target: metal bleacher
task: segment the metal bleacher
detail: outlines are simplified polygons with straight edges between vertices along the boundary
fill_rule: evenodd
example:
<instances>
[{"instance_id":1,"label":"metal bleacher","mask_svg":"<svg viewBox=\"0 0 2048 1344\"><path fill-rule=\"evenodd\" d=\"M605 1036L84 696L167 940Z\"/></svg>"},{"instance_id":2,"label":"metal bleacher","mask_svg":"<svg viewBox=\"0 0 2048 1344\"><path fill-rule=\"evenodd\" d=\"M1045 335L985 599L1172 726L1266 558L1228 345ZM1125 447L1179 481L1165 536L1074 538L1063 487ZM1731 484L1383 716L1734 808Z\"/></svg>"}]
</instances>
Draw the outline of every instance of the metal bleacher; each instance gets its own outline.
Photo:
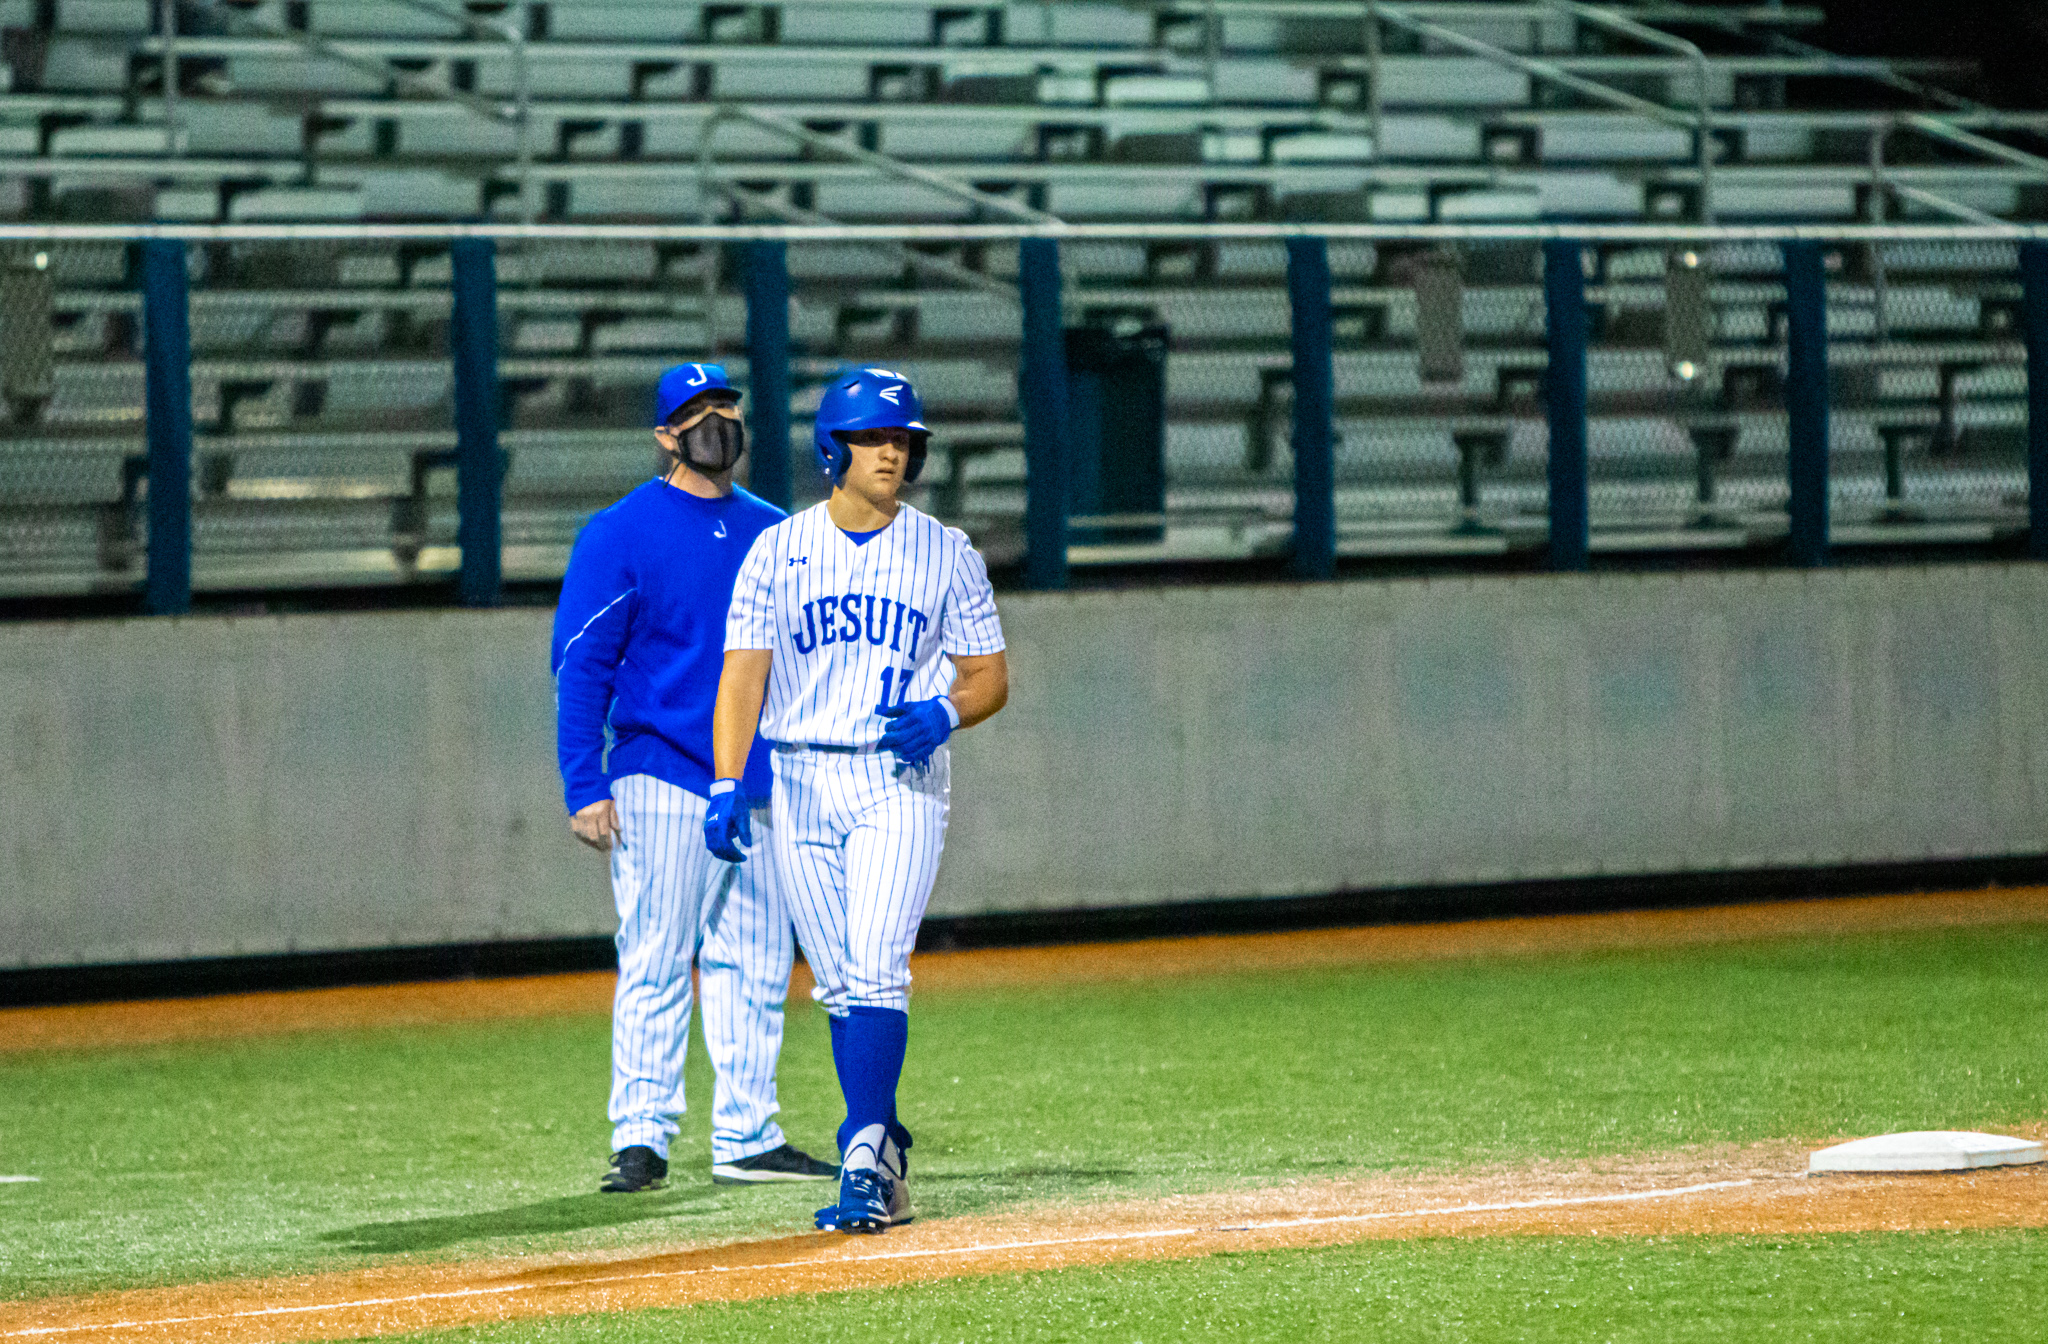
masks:
<instances>
[{"instance_id":1,"label":"metal bleacher","mask_svg":"<svg viewBox=\"0 0 2048 1344\"><path fill-rule=\"evenodd\" d=\"M838 0L689 5L639 0L0 0L0 218L10 221L416 221L916 223L1041 220L1112 223L1989 222L2048 216L2048 116L2001 112L1971 99L1971 70L1946 61L1842 59L1800 41L1819 11L1780 4L1586 6L1562 0L1135 0L1131 3ZM195 581L214 590L417 581L454 564L446 244L284 240L194 245ZM1527 243L1430 247L1384 240L1334 243L1340 547L1351 554L1506 550L1540 534L1544 444L1534 381L1545 361L1538 251ZM1591 281L1595 546L1745 546L1783 529L1783 279L1775 248L1728 242L1681 263L1662 245L1603 246ZM1831 290L1841 539L1979 540L2020 524L2024 409L2012 246L1932 242L1840 248ZM646 475L653 455L642 421L653 376L675 360L716 355L745 371L732 259L716 244L588 240L509 243L499 257L508 576L557 576L580 520ZM0 595L126 590L136 579L143 378L131 262L122 242L1 243ZM1169 327L1166 542L1075 548L1081 561L1248 556L1285 545L1292 497L1286 441L1288 302L1279 243L1161 236L1063 244L1068 322ZM887 360L917 373L938 431L925 504L971 528L999 561L1015 554L1023 504L1014 245L926 239L913 245L806 243L789 248L799 389L845 359Z\"/></svg>"}]
</instances>

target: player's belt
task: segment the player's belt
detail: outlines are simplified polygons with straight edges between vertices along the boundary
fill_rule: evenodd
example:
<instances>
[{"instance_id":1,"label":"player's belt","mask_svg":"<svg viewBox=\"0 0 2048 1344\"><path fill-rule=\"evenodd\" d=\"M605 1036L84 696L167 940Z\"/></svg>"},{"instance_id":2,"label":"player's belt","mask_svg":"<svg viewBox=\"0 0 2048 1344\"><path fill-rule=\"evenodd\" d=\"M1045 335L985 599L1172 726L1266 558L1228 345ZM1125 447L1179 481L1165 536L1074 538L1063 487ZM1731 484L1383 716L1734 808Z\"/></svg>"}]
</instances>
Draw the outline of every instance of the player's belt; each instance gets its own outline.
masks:
<instances>
[{"instance_id":1,"label":"player's belt","mask_svg":"<svg viewBox=\"0 0 2048 1344\"><path fill-rule=\"evenodd\" d=\"M841 754L871 754L879 749L874 745L858 746L816 743L794 743L778 742L774 744L774 751L794 754L808 751Z\"/></svg>"}]
</instances>

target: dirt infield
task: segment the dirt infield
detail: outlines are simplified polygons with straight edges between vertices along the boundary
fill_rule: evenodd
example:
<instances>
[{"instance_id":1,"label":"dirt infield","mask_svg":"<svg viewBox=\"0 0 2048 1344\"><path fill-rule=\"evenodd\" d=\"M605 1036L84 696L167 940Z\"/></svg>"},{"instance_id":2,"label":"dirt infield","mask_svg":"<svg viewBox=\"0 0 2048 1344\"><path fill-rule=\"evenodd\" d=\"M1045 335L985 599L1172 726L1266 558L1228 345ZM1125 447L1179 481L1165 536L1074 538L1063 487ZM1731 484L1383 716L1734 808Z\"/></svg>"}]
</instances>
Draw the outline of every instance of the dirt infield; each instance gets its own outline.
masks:
<instances>
[{"instance_id":1,"label":"dirt infield","mask_svg":"<svg viewBox=\"0 0 2048 1344\"><path fill-rule=\"evenodd\" d=\"M915 985L925 992L1332 966L1716 943L1753 939L2048 921L2048 887L1956 893L1777 902L1692 909L1522 918L921 954L912 961ZM0 1010L0 1052L146 1044L273 1034L609 1012L614 981L611 972ZM792 986L793 1000L808 992L809 978L799 963Z\"/></svg>"},{"instance_id":2,"label":"dirt infield","mask_svg":"<svg viewBox=\"0 0 2048 1344\"><path fill-rule=\"evenodd\" d=\"M1804 1146L1781 1143L1633 1160L1495 1170L1424 1178L1372 1178L1146 1201L1126 1201L914 1224L877 1239L814 1233L722 1246L675 1247L639 1256L387 1266L353 1273L210 1284L0 1305L0 1340L212 1341L253 1344L378 1334L468 1323L879 1287L942 1278L1375 1240L1440 1236L1754 1234L2048 1227L2048 1170L2038 1167L1935 1176L1803 1178Z\"/></svg>"}]
</instances>

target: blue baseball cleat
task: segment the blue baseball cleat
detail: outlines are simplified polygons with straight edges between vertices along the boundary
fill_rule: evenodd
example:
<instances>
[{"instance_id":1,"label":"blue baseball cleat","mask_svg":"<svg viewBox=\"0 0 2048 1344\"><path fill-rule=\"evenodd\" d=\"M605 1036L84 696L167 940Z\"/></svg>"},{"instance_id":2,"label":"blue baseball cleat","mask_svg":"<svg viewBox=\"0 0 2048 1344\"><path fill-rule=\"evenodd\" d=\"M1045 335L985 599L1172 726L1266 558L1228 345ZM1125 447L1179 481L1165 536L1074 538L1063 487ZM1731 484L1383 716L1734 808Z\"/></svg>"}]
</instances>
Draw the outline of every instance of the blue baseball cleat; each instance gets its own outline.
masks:
<instances>
[{"instance_id":1,"label":"blue baseball cleat","mask_svg":"<svg viewBox=\"0 0 2048 1344\"><path fill-rule=\"evenodd\" d=\"M896 1183L872 1169L847 1171L842 1174L840 1200L837 1205L817 1211L817 1224L820 1228L848 1233L881 1233L891 1225L890 1208Z\"/></svg>"},{"instance_id":2,"label":"blue baseball cleat","mask_svg":"<svg viewBox=\"0 0 2048 1344\"><path fill-rule=\"evenodd\" d=\"M814 1218L818 1229L855 1233L878 1233L913 1220L907 1185L907 1155L887 1135L886 1128L879 1124L864 1128L849 1145L842 1170L839 1204L818 1210Z\"/></svg>"}]
</instances>

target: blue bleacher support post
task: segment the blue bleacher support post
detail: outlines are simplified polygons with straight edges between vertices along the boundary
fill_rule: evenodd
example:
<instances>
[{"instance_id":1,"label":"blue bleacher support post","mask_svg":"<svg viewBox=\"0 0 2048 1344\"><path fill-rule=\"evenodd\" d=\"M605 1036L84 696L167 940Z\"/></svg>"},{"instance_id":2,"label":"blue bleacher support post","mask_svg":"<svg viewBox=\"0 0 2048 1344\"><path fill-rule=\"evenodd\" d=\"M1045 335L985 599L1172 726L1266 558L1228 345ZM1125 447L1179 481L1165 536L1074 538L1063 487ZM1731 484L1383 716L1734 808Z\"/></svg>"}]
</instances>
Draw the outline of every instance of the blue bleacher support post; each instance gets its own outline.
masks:
<instances>
[{"instance_id":1,"label":"blue bleacher support post","mask_svg":"<svg viewBox=\"0 0 2048 1344\"><path fill-rule=\"evenodd\" d=\"M1066 460L1067 394L1057 241L1029 237L1020 242L1019 278L1023 315L1023 342L1020 387L1027 467L1026 532L1026 579L1029 587L1041 590L1065 589L1067 582L1068 469Z\"/></svg>"},{"instance_id":2,"label":"blue bleacher support post","mask_svg":"<svg viewBox=\"0 0 2048 1344\"><path fill-rule=\"evenodd\" d=\"M1829 536L1829 415L1825 264L1821 243L1795 240L1783 244L1787 294L1787 373L1786 396L1789 438L1789 553L1794 564L1817 568L1827 563Z\"/></svg>"},{"instance_id":3,"label":"blue bleacher support post","mask_svg":"<svg viewBox=\"0 0 2048 1344\"><path fill-rule=\"evenodd\" d=\"M1333 345L1330 275L1326 240L1320 237L1300 237L1287 240L1291 331L1293 400L1293 445L1295 484L1293 573L1305 579L1329 579L1335 572Z\"/></svg>"},{"instance_id":4,"label":"blue bleacher support post","mask_svg":"<svg viewBox=\"0 0 2048 1344\"><path fill-rule=\"evenodd\" d=\"M1549 563L1551 570L1575 572L1589 568L1589 495L1587 361L1588 330L1583 267L1583 244L1573 240L1555 240L1545 243L1545 286L1548 363L1547 367Z\"/></svg>"},{"instance_id":5,"label":"blue bleacher support post","mask_svg":"<svg viewBox=\"0 0 2048 1344\"><path fill-rule=\"evenodd\" d=\"M159 239L140 243L145 335L145 401L148 460L148 533L145 608L150 614L175 615L190 611L192 509L191 494L192 415L190 370L191 352L186 244L181 240Z\"/></svg>"},{"instance_id":6,"label":"blue bleacher support post","mask_svg":"<svg viewBox=\"0 0 2048 1344\"><path fill-rule=\"evenodd\" d=\"M453 305L451 332L457 441L459 580L459 600L463 606L486 607L498 604L501 587L501 504L503 465L498 444L500 394L497 373L497 324L495 296L494 242L487 238L458 238L451 245Z\"/></svg>"},{"instance_id":7,"label":"blue bleacher support post","mask_svg":"<svg viewBox=\"0 0 2048 1344\"><path fill-rule=\"evenodd\" d=\"M791 504L790 451L789 288L786 247L783 241L755 241L745 245L743 270L746 306L746 339L749 363L749 416L752 439L749 490L785 511Z\"/></svg>"},{"instance_id":8,"label":"blue bleacher support post","mask_svg":"<svg viewBox=\"0 0 2048 1344\"><path fill-rule=\"evenodd\" d=\"M2023 324L2027 350L2028 400L2029 554L2036 560L2048 559L2048 243L2034 241L2021 244L2020 253L2023 301Z\"/></svg>"}]
</instances>

